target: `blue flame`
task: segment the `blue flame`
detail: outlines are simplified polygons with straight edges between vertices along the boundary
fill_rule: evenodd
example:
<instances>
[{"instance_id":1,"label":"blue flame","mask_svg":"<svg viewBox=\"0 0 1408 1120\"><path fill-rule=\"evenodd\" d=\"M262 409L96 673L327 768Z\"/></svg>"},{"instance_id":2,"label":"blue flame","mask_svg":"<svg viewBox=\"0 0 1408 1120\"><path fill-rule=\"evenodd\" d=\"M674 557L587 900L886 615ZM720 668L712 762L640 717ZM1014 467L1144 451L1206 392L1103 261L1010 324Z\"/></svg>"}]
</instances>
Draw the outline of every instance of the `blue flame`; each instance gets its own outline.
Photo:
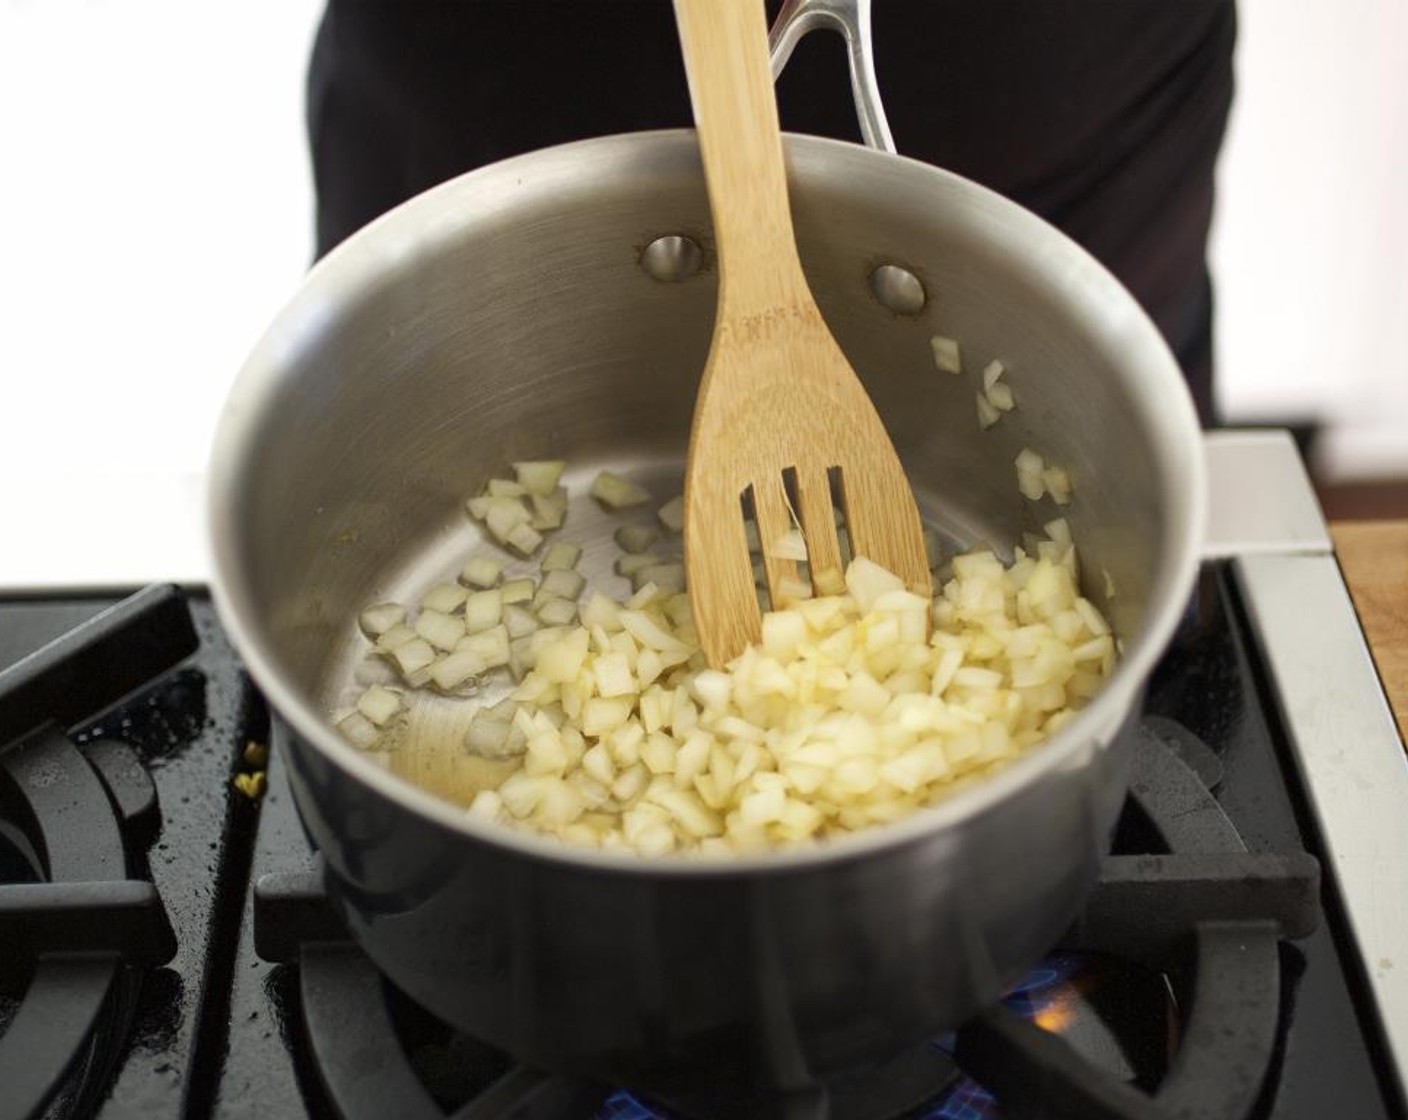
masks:
<instances>
[{"instance_id":1,"label":"blue flame","mask_svg":"<svg viewBox=\"0 0 1408 1120\"><path fill-rule=\"evenodd\" d=\"M1077 954L1058 954L1047 959L1010 988L1003 998L1005 1004L1019 1014L1031 1018L1067 994L1065 986L1088 962L1088 958ZM927 1111L919 1114L917 1120L1000 1120L1001 1114L995 1099L972 1079L964 1077ZM668 1114L653 1109L628 1092L616 1091L601 1106L593 1120L669 1120ZM950 1032L934 1040L932 1045L952 1055L956 1037Z\"/></svg>"}]
</instances>

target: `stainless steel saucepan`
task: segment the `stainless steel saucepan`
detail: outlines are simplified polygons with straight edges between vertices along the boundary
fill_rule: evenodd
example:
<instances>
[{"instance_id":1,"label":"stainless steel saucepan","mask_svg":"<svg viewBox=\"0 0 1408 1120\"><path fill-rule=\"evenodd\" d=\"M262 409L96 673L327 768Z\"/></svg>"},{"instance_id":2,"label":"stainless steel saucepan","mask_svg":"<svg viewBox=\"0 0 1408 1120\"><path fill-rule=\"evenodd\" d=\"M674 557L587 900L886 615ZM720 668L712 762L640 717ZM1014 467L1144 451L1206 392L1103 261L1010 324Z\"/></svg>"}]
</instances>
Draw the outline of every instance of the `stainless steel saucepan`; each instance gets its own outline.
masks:
<instances>
[{"instance_id":1,"label":"stainless steel saucepan","mask_svg":"<svg viewBox=\"0 0 1408 1120\"><path fill-rule=\"evenodd\" d=\"M271 706L302 818L326 860L329 892L355 939L396 984L440 1017L527 1060L653 1089L791 1087L897 1050L961 1020L1042 955L1072 919L1094 877L1124 795L1130 726L1147 676L1174 629L1195 576L1204 485L1195 415L1172 356L1131 296L1082 249L1032 215L967 180L880 150L796 135L785 143L802 262L824 314L892 432L927 519L953 548L986 541L1003 550L1063 512L1081 548L1088 594L1111 616L1125 649L1107 688L1053 739L984 783L896 824L833 843L722 862L595 853L469 819L460 804L477 765L449 741L380 760L344 743L328 722L364 646L354 623L359 608L449 578L478 539L461 503L512 459L561 457L573 464L570 538L586 545L583 569L611 591L609 521L584 498L585 480L605 466L646 482L662 498L674 494L715 304L708 206L694 134L683 131L615 136L544 150L466 174L410 201L351 238L316 267L246 361L220 423L211 469L210 514L218 608ZM1001 357L1020 405L985 433L974 416L974 376L937 373L929 347L933 333L960 338L969 370ZM1012 461L1028 445L1071 472L1075 499L1065 510L1019 497ZM783 18L848 26L862 87L869 71L852 4L791 4ZM873 97L868 134L886 135Z\"/></svg>"}]
</instances>

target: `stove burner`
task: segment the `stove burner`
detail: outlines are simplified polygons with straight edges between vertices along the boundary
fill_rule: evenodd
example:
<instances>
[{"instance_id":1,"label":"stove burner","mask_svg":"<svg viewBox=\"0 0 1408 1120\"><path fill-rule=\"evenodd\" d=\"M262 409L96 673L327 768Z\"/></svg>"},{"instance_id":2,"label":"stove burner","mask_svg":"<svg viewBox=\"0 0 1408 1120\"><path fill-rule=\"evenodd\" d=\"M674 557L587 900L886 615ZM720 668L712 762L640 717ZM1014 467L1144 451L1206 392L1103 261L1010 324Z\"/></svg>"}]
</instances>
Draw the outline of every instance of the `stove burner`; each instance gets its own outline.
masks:
<instances>
[{"instance_id":1,"label":"stove burner","mask_svg":"<svg viewBox=\"0 0 1408 1120\"><path fill-rule=\"evenodd\" d=\"M884 1066L769 1102L771 1111L798 1120L917 1116L930 1120L995 1116L994 1096L1004 1117L1064 1120L1220 1120L1251 1115L1275 1052L1281 987L1279 941L1309 935L1318 920L1318 863L1309 855L1250 854L1207 787L1220 779L1219 760L1195 738L1172 721L1152 719L1140 726L1124 831L1151 838L1153 854L1108 856L1099 883L1057 954L1010 992L1005 1001L964 1025L950 1044L923 1047ZM732 1110L721 1100L669 1099L658 1105L631 1093L606 1091L586 1081L524 1069L468 1039L481 1080L450 1102L430 1093L412 1051L393 1043L399 1028L391 1008L403 1000L340 930L323 893L321 867L308 872L265 876L255 887L255 940L262 957L300 966L304 1026L318 1071L336 1112L346 1120L397 1113L408 1118L576 1116L595 1106L597 1120L686 1120L760 1114L757 1100ZM1061 1035L1076 975L1104 954L1163 986L1158 1001L1184 1007L1179 1045L1127 1054L1112 1042L1102 1063L1084 1055Z\"/></svg>"},{"instance_id":2,"label":"stove burner","mask_svg":"<svg viewBox=\"0 0 1408 1120\"><path fill-rule=\"evenodd\" d=\"M156 808L156 791L137 757L122 743L97 739L80 750L62 729L109 706L188 654L196 643L190 624L172 626L173 610L185 608L174 589L154 588L131 599L0 674L0 834L11 850L10 864L20 863L22 881L0 883L0 990L23 992L0 1039L0 1077L7 1115L35 1115L59 1094L70 1071L78 1065L103 1019L131 1017L131 1000L111 997L132 991L132 969L158 967L173 957L176 942L154 885L132 877L123 832L149 832Z\"/></svg>"},{"instance_id":3,"label":"stove burner","mask_svg":"<svg viewBox=\"0 0 1408 1120\"><path fill-rule=\"evenodd\" d=\"M1170 975L1187 1008L1182 1039L1168 1074L1152 1094L1111 1077L1061 1039L1001 1005L981 1014L959 1031L956 1055L960 1064L1001 1101L1004 1116L1083 1120L1213 1120L1251 1115L1275 1052L1280 993L1279 939L1307 937L1318 921L1319 867L1311 856L1251 854L1197 773L1179 758L1197 741L1168 720L1142 726L1129 801L1173 853L1111 856L1105 861L1101 880L1068 938L1069 944L1119 954Z\"/></svg>"}]
</instances>

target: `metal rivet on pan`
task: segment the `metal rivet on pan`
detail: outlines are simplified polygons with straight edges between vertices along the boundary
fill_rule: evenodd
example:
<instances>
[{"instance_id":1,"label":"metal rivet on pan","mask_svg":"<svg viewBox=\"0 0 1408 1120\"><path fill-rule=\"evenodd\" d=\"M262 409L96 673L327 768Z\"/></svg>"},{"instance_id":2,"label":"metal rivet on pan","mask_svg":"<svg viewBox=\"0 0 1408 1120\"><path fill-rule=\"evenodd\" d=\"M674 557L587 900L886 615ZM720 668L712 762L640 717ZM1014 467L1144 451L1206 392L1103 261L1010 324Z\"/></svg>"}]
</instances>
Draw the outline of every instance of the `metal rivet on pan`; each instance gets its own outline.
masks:
<instances>
[{"instance_id":1,"label":"metal rivet on pan","mask_svg":"<svg viewBox=\"0 0 1408 1120\"><path fill-rule=\"evenodd\" d=\"M650 242L643 251L640 258L640 264L651 277L662 282L679 282L698 273L704 262L704 252L696 241L685 235L673 234L659 237Z\"/></svg>"},{"instance_id":2,"label":"metal rivet on pan","mask_svg":"<svg viewBox=\"0 0 1408 1120\"><path fill-rule=\"evenodd\" d=\"M927 298L924 286L915 274L902 266L891 264L884 264L875 268L870 275L869 284L874 298L883 306L897 314L909 316L916 315L924 308Z\"/></svg>"}]
</instances>

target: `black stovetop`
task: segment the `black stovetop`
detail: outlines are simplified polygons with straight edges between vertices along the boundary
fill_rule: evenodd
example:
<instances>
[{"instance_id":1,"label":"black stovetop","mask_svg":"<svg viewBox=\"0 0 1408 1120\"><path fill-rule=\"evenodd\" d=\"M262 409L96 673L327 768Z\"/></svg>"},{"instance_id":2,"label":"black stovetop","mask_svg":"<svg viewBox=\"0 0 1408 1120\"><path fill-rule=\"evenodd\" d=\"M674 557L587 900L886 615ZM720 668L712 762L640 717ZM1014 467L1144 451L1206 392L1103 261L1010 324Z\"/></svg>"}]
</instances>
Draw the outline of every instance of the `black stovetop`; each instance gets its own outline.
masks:
<instances>
[{"instance_id":1,"label":"black stovetop","mask_svg":"<svg viewBox=\"0 0 1408 1120\"><path fill-rule=\"evenodd\" d=\"M277 755L265 762L270 722L205 598L152 587L75 643L85 650L76 666L57 668L44 657L21 666L22 695L0 703L0 1115L203 1116L593 1117L712 1116L711 1102L645 1103L623 1091L518 1068L509 1058L444 1026L388 986L319 906L316 860L300 828ZM1233 1098L1258 1120L1403 1117L1361 989L1362 969L1331 881L1322 883L1317 924L1313 855L1319 847L1283 747L1230 579L1210 566L1174 647L1150 683L1135 786L1108 870L1079 928L995 1010L924 1049L797 1104L796 1116L896 1115L971 1120L989 1116L1214 1116ZM0 669L114 604L112 599L0 601ZM1189 906L1244 923L1179 926ZM43 886L45 877L85 883L77 894ZM1185 882L1191 865L1207 864L1209 882ZM1078 1088L1092 1066L1104 1072L1096 1088ZM1003 1097L1002 1111L960 1065ZM1156 1105L1146 1096L1161 1084L1173 1089Z\"/></svg>"}]
</instances>

